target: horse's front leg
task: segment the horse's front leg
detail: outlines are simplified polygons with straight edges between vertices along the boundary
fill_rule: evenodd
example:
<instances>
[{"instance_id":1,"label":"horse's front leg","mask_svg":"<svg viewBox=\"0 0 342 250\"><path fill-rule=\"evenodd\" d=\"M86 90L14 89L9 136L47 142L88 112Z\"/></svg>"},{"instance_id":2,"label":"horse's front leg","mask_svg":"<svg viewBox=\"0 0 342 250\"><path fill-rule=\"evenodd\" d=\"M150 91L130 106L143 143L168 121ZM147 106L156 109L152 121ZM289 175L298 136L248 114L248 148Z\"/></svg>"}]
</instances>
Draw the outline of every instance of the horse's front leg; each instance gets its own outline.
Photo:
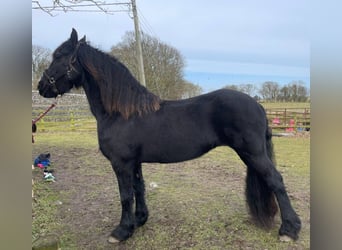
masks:
<instances>
[{"instance_id":1,"label":"horse's front leg","mask_svg":"<svg viewBox=\"0 0 342 250\"><path fill-rule=\"evenodd\" d=\"M120 224L113 230L109 239L109 242L112 243L125 240L132 236L134 230L135 224L135 220L133 212L133 206L134 200L133 196L134 192L133 193L134 171L134 164L128 162L119 164L116 163L112 164L113 169L117 177L119 188L122 210Z\"/></svg>"},{"instance_id":2,"label":"horse's front leg","mask_svg":"<svg viewBox=\"0 0 342 250\"><path fill-rule=\"evenodd\" d=\"M145 199L145 186L143 177L142 172L142 168L141 163L139 163L135 165L134 176L134 182L133 186L135 195L136 208L135 215L135 219L136 227L140 227L140 226L144 225L148 218L148 210Z\"/></svg>"}]
</instances>

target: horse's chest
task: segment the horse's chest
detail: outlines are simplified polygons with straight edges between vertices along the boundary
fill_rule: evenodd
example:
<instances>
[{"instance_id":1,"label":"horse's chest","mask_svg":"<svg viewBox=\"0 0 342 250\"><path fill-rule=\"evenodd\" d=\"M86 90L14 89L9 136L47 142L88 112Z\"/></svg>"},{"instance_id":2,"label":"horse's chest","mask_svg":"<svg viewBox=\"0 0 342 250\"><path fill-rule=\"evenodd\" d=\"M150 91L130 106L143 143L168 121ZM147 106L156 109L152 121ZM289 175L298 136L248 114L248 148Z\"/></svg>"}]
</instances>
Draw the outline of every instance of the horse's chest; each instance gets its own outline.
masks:
<instances>
[{"instance_id":1,"label":"horse's chest","mask_svg":"<svg viewBox=\"0 0 342 250\"><path fill-rule=\"evenodd\" d=\"M101 129L98 130L98 134L99 146L102 153L107 158L112 161L116 159L125 159L132 158L135 153L134 147L131 147L134 143L125 129L123 129L112 127Z\"/></svg>"}]
</instances>

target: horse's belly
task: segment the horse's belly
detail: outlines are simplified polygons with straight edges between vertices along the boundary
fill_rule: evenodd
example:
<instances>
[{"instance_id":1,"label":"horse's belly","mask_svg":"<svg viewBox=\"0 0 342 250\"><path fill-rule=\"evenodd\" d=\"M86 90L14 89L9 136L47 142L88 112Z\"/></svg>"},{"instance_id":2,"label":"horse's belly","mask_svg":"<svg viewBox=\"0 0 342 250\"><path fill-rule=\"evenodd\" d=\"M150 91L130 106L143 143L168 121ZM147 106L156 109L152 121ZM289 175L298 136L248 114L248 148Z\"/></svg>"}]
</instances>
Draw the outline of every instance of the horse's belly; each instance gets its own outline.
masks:
<instances>
[{"instance_id":1,"label":"horse's belly","mask_svg":"<svg viewBox=\"0 0 342 250\"><path fill-rule=\"evenodd\" d=\"M171 139L165 140L162 144L160 143L145 145L142 151L142 162L150 162L169 163L180 162L196 158L202 155L218 145L213 141L200 141L194 138L187 140L185 138Z\"/></svg>"}]
</instances>

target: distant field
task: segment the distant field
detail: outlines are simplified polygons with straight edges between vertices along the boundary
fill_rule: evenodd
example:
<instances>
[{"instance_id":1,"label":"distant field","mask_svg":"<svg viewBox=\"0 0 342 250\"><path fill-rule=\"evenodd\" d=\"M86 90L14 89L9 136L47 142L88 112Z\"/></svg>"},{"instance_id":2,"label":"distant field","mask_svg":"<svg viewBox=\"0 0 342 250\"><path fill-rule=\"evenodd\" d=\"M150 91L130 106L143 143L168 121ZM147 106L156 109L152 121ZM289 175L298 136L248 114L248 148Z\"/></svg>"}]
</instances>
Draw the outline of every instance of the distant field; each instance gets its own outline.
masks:
<instances>
[{"instance_id":1,"label":"distant field","mask_svg":"<svg viewBox=\"0 0 342 250\"><path fill-rule=\"evenodd\" d=\"M310 102L262 102L260 103L264 108L268 109L266 108L310 108Z\"/></svg>"}]
</instances>

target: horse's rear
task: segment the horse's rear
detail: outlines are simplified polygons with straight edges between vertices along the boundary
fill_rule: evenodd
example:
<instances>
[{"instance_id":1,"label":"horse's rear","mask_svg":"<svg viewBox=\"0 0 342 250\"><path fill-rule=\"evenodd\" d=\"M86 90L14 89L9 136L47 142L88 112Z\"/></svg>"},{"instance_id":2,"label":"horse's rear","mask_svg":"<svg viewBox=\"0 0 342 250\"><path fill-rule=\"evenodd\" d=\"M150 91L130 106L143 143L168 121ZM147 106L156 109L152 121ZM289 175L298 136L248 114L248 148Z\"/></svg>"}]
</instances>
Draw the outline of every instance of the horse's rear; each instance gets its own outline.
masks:
<instances>
[{"instance_id":1,"label":"horse's rear","mask_svg":"<svg viewBox=\"0 0 342 250\"><path fill-rule=\"evenodd\" d=\"M212 101L212 112L211 117L213 126L222 143L231 147L236 150L242 149L246 150L246 143L248 140L248 145L253 144L252 148L260 147L260 140L264 139L267 128L267 120L265 112L262 106L249 96L243 93L237 91L226 89L222 89L208 94Z\"/></svg>"},{"instance_id":2,"label":"horse's rear","mask_svg":"<svg viewBox=\"0 0 342 250\"><path fill-rule=\"evenodd\" d=\"M233 148L247 166L246 189L246 197L250 212L259 225L266 227L270 227L273 223L273 219L278 209L275 199L276 197L281 212L282 224L278 234L286 241L288 236L296 240L301 227L301 223L299 218L292 207L285 188L282 177L275 167L273 150L272 137L268 124L266 114L262 106L250 97L242 93L231 90L221 90L212 93L214 98L215 108L213 112L213 123L216 131L222 143L227 145Z\"/></svg>"}]
</instances>

